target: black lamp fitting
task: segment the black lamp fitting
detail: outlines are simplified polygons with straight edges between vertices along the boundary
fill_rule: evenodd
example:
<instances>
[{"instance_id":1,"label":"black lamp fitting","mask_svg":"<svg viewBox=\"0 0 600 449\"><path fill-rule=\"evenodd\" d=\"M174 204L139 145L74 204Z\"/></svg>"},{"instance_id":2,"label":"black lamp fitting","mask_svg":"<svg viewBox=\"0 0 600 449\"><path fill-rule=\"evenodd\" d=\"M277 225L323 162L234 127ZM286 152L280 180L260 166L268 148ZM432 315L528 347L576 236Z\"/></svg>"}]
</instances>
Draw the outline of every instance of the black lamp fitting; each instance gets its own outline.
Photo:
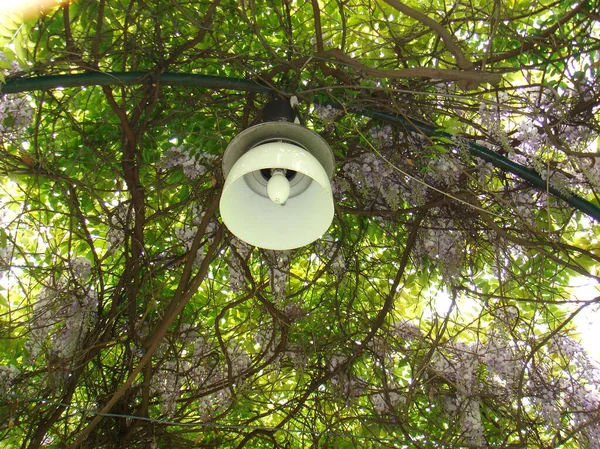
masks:
<instances>
[{"instance_id":1,"label":"black lamp fitting","mask_svg":"<svg viewBox=\"0 0 600 449\"><path fill-rule=\"evenodd\" d=\"M271 100L269 103L267 103L263 110L263 122L294 122L296 116L294 111L289 101L289 100L279 98Z\"/></svg>"}]
</instances>

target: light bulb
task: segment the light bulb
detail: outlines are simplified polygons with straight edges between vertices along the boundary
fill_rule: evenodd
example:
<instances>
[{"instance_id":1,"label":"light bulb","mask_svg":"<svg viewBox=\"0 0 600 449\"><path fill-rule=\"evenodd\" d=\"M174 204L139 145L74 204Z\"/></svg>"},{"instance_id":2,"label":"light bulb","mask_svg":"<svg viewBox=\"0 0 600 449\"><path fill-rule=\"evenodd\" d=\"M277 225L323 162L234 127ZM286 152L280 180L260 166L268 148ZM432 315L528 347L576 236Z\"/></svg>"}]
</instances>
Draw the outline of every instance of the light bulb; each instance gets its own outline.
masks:
<instances>
[{"instance_id":1,"label":"light bulb","mask_svg":"<svg viewBox=\"0 0 600 449\"><path fill-rule=\"evenodd\" d=\"M277 204L284 205L288 199L290 194L290 184L285 175L285 171L280 169L275 169L272 171L272 175L267 184L267 192L269 197L273 202Z\"/></svg>"}]
</instances>

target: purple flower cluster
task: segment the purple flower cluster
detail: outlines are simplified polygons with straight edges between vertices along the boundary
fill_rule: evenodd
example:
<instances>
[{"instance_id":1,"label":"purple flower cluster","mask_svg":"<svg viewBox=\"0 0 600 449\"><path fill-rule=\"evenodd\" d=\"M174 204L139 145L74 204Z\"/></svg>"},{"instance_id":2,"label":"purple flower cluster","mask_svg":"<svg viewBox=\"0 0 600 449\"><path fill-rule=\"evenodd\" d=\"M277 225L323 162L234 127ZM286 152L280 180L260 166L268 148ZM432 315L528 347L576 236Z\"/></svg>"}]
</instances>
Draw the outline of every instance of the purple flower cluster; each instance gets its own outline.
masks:
<instances>
[{"instance_id":1,"label":"purple flower cluster","mask_svg":"<svg viewBox=\"0 0 600 449\"><path fill-rule=\"evenodd\" d=\"M502 149L511 153L513 152L511 143L507 133L505 131L502 122L502 115L498 106L497 105L491 107L484 103L481 103L479 110L479 116L483 127L487 130L491 137L493 137Z\"/></svg>"},{"instance_id":2,"label":"purple flower cluster","mask_svg":"<svg viewBox=\"0 0 600 449\"><path fill-rule=\"evenodd\" d=\"M177 228L175 231L175 236L184 246L186 252L190 251L197 231L192 228L182 227L184 228ZM194 266L199 266L202 262L204 258L205 254L205 249L202 245L197 251L194 261Z\"/></svg>"},{"instance_id":3,"label":"purple flower cluster","mask_svg":"<svg viewBox=\"0 0 600 449\"><path fill-rule=\"evenodd\" d=\"M546 205L545 199L545 195L529 188L526 190L518 190L510 194L510 201L514 211L519 218L532 225L535 225L535 213Z\"/></svg>"},{"instance_id":4,"label":"purple flower cluster","mask_svg":"<svg viewBox=\"0 0 600 449\"><path fill-rule=\"evenodd\" d=\"M373 406L375 412L379 415L384 415L390 413L394 413L397 408L402 407L406 401L406 397L396 391L387 391L385 392L378 392L372 395L371 396L371 402Z\"/></svg>"},{"instance_id":5,"label":"purple flower cluster","mask_svg":"<svg viewBox=\"0 0 600 449\"><path fill-rule=\"evenodd\" d=\"M208 153L194 154L193 150L189 148L185 148L181 146L174 146L169 149L166 152L158 163L158 167L164 169L168 169L177 167L182 169L184 174L188 179L192 180L204 174L208 170L207 163L213 161L217 156Z\"/></svg>"},{"instance_id":6,"label":"purple flower cluster","mask_svg":"<svg viewBox=\"0 0 600 449\"><path fill-rule=\"evenodd\" d=\"M457 274L460 270L465 252L466 238L461 231L457 229L453 220L448 218L438 217L433 217L429 227L421 229L415 248L415 254L422 263L426 260L433 261L439 263L445 276L449 278Z\"/></svg>"},{"instance_id":7,"label":"purple flower cluster","mask_svg":"<svg viewBox=\"0 0 600 449\"><path fill-rule=\"evenodd\" d=\"M65 313L60 319L65 324L60 330L51 337L52 344L51 349L52 354L64 360L69 360L73 358L80 347L82 340L85 336L93 327L97 318L97 309L98 301L97 292L92 288L87 288L85 294L82 298L72 297L72 301Z\"/></svg>"},{"instance_id":8,"label":"purple flower cluster","mask_svg":"<svg viewBox=\"0 0 600 449\"><path fill-rule=\"evenodd\" d=\"M404 189L398 183L398 178L390 165L373 153L363 153L356 158L346 163L342 168L335 181L337 188L341 193L351 189L356 193L358 193L362 201L376 208L382 208L395 210L399 208L401 201L401 189Z\"/></svg>"},{"instance_id":9,"label":"purple flower cluster","mask_svg":"<svg viewBox=\"0 0 600 449\"><path fill-rule=\"evenodd\" d=\"M33 110L27 97L22 95L4 95L0 94L0 138L4 134L5 136L14 138L19 136L27 127L31 125L33 118ZM18 73L22 70L19 64L15 61L11 61L9 69L2 70L2 75L10 75ZM0 61L8 61L7 56L0 51Z\"/></svg>"},{"instance_id":10,"label":"purple flower cluster","mask_svg":"<svg viewBox=\"0 0 600 449\"><path fill-rule=\"evenodd\" d=\"M130 201L125 201L116 206L111 213L109 220L109 225L106 238L109 245L109 252L114 250L124 242L126 231L133 229L135 215L135 211Z\"/></svg>"},{"instance_id":11,"label":"purple flower cluster","mask_svg":"<svg viewBox=\"0 0 600 449\"><path fill-rule=\"evenodd\" d=\"M539 158L541 151L546 143L546 138L545 134L541 133L537 124L529 120L523 120L518 127L515 137L520 141L520 148L527 156L529 160Z\"/></svg>"},{"instance_id":12,"label":"purple flower cluster","mask_svg":"<svg viewBox=\"0 0 600 449\"><path fill-rule=\"evenodd\" d=\"M13 253L14 251L13 245L9 242L7 242L6 246L2 247L0 247L0 269L3 269L11 266Z\"/></svg>"},{"instance_id":13,"label":"purple flower cluster","mask_svg":"<svg viewBox=\"0 0 600 449\"><path fill-rule=\"evenodd\" d=\"M197 227L204 217L205 213L199 206L194 206L192 210L191 226L185 226L175 229L175 236L183 245L186 252L190 251L195 237L197 233ZM207 243L209 245L213 242L218 226L217 221L211 220L207 226L205 234L208 236ZM200 265L204 259L207 246L203 245L197 250L194 262L195 267Z\"/></svg>"},{"instance_id":14,"label":"purple flower cluster","mask_svg":"<svg viewBox=\"0 0 600 449\"><path fill-rule=\"evenodd\" d=\"M381 147L391 146L393 143L393 128L389 125L385 125L382 127L376 126L371 129L370 134L371 138Z\"/></svg>"},{"instance_id":15,"label":"purple flower cluster","mask_svg":"<svg viewBox=\"0 0 600 449\"><path fill-rule=\"evenodd\" d=\"M201 418L204 422L210 421L216 414L225 409L231 404L232 399L229 389L221 389L199 399L199 411Z\"/></svg>"},{"instance_id":16,"label":"purple flower cluster","mask_svg":"<svg viewBox=\"0 0 600 449\"><path fill-rule=\"evenodd\" d=\"M510 309L495 310L495 318L489 324L485 342L476 341L467 343L453 342L444 343L433 353L429 369L455 387L455 394L444 396L445 408L450 418L460 424L462 433L469 443L478 446L485 444L485 436L480 409L480 396L493 395L510 406L518 401L524 406L525 412L542 419L552 428L568 431L579 431L583 439L580 443L590 447L600 447L600 424L596 418L600 405L600 368L593 362L578 342L560 333L553 335L549 345L538 351L532 360L529 352L536 344L526 332L522 335L516 334L518 316ZM383 403L380 399L379 407L383 409Z\"/></svg>"},{"instance_id":17,"label":"purple flower cluster","mask_svg":"<svg viewBox=\"0 0 600 449\"><path fill-rule=\"evenodd\" d=\"M86 258L82 257L78 257L71 261L71 269L76 280L83 281L87 280L90 274L91 270L91 262Z\"/></svg>"},{"instance_id":18,"label":"purple flower cluster","mask_svg":"<svg viewBox=\"0 0 600 449\"><path fill-rule=\"evenodd\" d=\"M487 367L488 380L498 386L506 390L508 394L515 394L517 385L523 368L521 360L523 356L519 351L517 347L512 340L510 333L511 325L509 319L504 319L504 311L501 310L498 314L498 318L491 323L484 349L481 362Z\"/></svg>"},{"instance_id":19,"label":"purple flower cluster","mask_svg":"<svg viewBox=\"0 0 600 449\"><path fill-rule=\"evenodd\" d=\"M270 284L271 290L275 298L281 299L285 294L289 277L292 252L290 251L267 251L266 254L270 272Z\"/></svg>"},{"instance_id":20,"label":"purple flower cluster","mask_svg":"<svg viewBox=\"0 0 600 449\"><path fill-rule=\"evenodd\" d=\"M273 335L272 325L268 325L264 326L261 326L256 335L255 334L255 339L261 349L262 355L263 353L263 358L269 360L274 356L275 352L275 346L274 342Z\"/></svg>"},{"instance_id":21,"label":"purple flower cluster","mask_svg":"<svg viewBox=\"0 0 600 449\"><path fill-rule=\"evenodd\" d=\"M476 171L477 175L477 179L480 184L484 184L490 180L493 176L494 165L491 163L484 160L480 158L476 157L475 160L477 170ZM488 147L490 146L486 145Z\"/></svg>"},{"instance_id":22,"label":"purple flower cluster","mask_svg":"<svg viewBox=\"0 0 600 449\"><path fill-rule=\"evenodd\" d=\"M551 186L565 193L570 193L570 188L579 186L596 188L600 187L600 171L593 160L585 156L594 140L598 138L598 134L589 126L585 124L570 125L567 120L563 122L556 120L557 116L567 118L571 116L570 105L579 102L579 93L572 89L561 88L559 93L546 87L541 87L521 92L521 108L524 116L515 124L514 111L503 112L501 106L506 99L500 99L497 105L482 104L479 111L481 123L489 134L508 155L511 160L517 163L534 169ZM514 142L518 142L518 150L513 149ZM572 97L572 103L564 99ZM514 129L504 130L512 125Z\"/></svg>"},{"instance_id":23,"label":"purple flower cluster","mask_svg":"<svg viewBox=\"0 0 600 449\"><path fill-rule=\"evenodd\" d=\"M325 125L329 125L335 122L339 118L345 114L342 110L334 108L331 105L323 106L319 104L314 104L314 113Z\"/></svg>"},{"instance_id":24,"label":"purple flower cluster","mask_svg":"<svg viewBox=\"0 0 600 449\"><path fill-rule=\"evenodd\" d=\"M450 154L444 154L429 162L428 167L426 181L431 184L445 186L451 191L456 190L459 179L464 170L462 163L457 158Z\"/></svg>"},{"instance_id":25,"label":"purple flower cluster","mask_svg":"<svg viewBox=\"0 0 600 449\"><path fill-rule=\"evenodd\" d=\"M579 170L582 174L585 180L593 187L597 189L600 188L600 157L595 157L593 158L581 158L576 160L577 166Z\"/></svg>"},{"instance_id":26,"label":"purple flower cluster","mask_svg":"<svg viewBox=\"0 0 600 449\"><path fill-rule=\"evenodd\" d=\"M554 337L550 347L550 352L558 355L568 363L569 377L560 379L558 385L563 392L563 405L577 412L573 414L573 426L578 429L582 429L584 435L588 441L589 447L600 447L600 424L597 418L597 414L600 407L600 367L590 359L585 350L579 343L571 338L559 334Z\"/></svg>"},{"instance_id":27,"label":"purple flower cluster","mask_svg":"<svg viewBox=\"0 0 600 449\"><path fill-rule=\"evenodd\" d=\"M167 360L157 371L152 378L151 388L152 394L158 394L161 399L161 407L162 411L166 416L170 417L174 416L176 409L176 402L181 390L183 380L179 373L179 371L176 360Z\"/></svg>"},{"instance_id":28,"label":"purple flower cluster","mask_svg":"<svg viewBox=\"0 0 600 449\"><path fill-rule=\"evenodd\" d=\"M240 345L235 341L230 341L227 347L227 357L231 366L231 370L232 376L236 377L241 375L248 369L251 364L251 360L249 355L247 351Z\"/></svg>"},{"instance_id":29,"label":"purple flower cluster","mask_svg":"<svg viewBox=\"0 0 600 449\"><path fill-rule=\"evenodd\" d=\"M34 313L31 325L30 337L27 343L29 354L29 362L33 364L40 354L44 353L49 357L69 362L75 357L83 339L96 323L97 319L98 295L93 286L84 284L85 278L81 277L78 284L70 282L62 276L58 281L42 287L34 304ZM87 271L87 265L78 258L71 262L71 266L81 265L84 271ZM70 363L63 363L61 369L68 369Z\"/></svg>"},{"instance_id":30,"label":"purple flower cluster","mask_svg":"<svg viewBox=\"0 0 600 449\"><path fill-rule=\"evenodd\" d=\"M468 345L460 343L446 345L443 351L433 353L431 368L441 376L452 381L456 388L456 397L445 397L446 411L454 418L458 418L462 433L469 443L476 446L481 446L484 442L484 430L480 411L479 398L483 388L477 377L477 372L481 363L482 346L477 343Z\"/></svg>"},{"instance_id":31,"label":"purple flower cluster","mask_svg":"<svg viewBox=\"0 0 600 449\"><path fill-rule=\"evenodd\" d=\"M245 271L246 262L252 250L251 247L242 241L235 237L232 237L230 241L230 247L228 263L229 277L229 284L233 292L239 293L244 290L246 284L245 279L246 274Z\"/></svg>"},{"instance_id":32,"label":"purple flower cluster","mask_svg":"<svg viewBox=\"0 0 600 449\"><path fill-rule=\"evenodd\" d=\"M0 365L0 398L5 397L10 394L14 381L19 374L20 374L20 370L16 367L11 365Z\"/></svg>"},{"instance_id":33,"label":"purple flower cluster","mask_svg":"<svg viewBox=\"0 0 600 449\"><path fill-rule=\"evenodd\" d=\"M346 271L346 265L344 257L341 251L340 242L335 240L331 235L326 234L314 244L315 252L321 257L329 261L329 267L336 275L340 275Z\"/></svg>"},{"instance_id":34,"label":"purple flower cluster","mask_svg":"<svg viewBox=\"0 0 600 449\"><path fill-rule=\"evenodd\" d=\"M9 137L15 137L20 136L25 129L30 126L33 120L33 109L26 97L17 95L0 95L0 136L4 134Z\"/></svg>"},{"instance_id":35,"label":"purple flower cluster","mask_svg":"<svg viewBox=\"0 0 600 449\"><path fill-rule=\"evenodd\" d=\"M22 68L17 61L13 60L10 61L4 53L0 51L0 61L9 62L10 66L8 69L2 69L2 73L6 76L7 75L13 75L18 73L22 71Z\"/></svg>"}]
</instances>

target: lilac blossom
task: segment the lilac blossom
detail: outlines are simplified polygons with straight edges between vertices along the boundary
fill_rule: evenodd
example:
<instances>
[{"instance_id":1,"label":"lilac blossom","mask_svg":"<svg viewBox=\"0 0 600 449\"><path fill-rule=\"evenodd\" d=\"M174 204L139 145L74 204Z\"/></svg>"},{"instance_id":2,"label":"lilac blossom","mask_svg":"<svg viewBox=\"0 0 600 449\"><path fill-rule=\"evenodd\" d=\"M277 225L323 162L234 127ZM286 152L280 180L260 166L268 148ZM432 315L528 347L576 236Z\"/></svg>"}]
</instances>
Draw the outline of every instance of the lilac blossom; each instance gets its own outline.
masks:
<instances>
[{"instance_id":1,"label":"lilac blossom","mask_svg":"<svg viewBox=\"0 0 600 449\"><path fill-rule=\"evenodd\" d=\"M173 146L167 150L158 163L158 167L166 170L175 167L182 168L184 174L188 179L193 180L206 173L209 169L207 165L217 157L217 156L207 153L195 154L194 150L180 146Z\"/></svg>"},{"instance_id":2,"label":"lilac blossom","mask_svg":"<svg viewBox=\"0 0 600 449\"><path fill-rule=\"evenodd\" d=\"M12 75L17 74L17 73L22 71L22 69L20 65L17 61L13 60L9 60L5 54L1 51L0 52L0 61L2 61L9 62L10 66L9 68L0 70L2 71L4 75Z\"/></svg>"},{"instance_id":3,"label":"lilac blossom","mask_svg":"<svg viewBox=\"0 0 600 449\"><path fill-rule=\"evenodd\" d=\"M329 360L328 369L329 367L329 372L333 372L337 371L337 373L330 377L330 382L333 387L337 388L342 391L347 389L349 380L347 373L342 368L347 361L347 357L343 354L337 353L338 354L333 354Z\"/></svg>"},{"instance_id":4,"label":"lilac blossom","mask_svg":"<svg viewBox=\"0 0 600 449\"><path fill-rule=\"evenodd\" d=\"M322 238L315 243L315 251L324 258L329 261L329 267L336 275L340 275L346 271L346 263L341 248L340 243L329 234L325 234Z\"/></svg>"},{"instance_id":5,"label":"lilac blossom","mask_svg":"<svg viewBox=\"0 0 600 449\"><path fill-rule=\"evenodd\" d=\"M390 391L386 392L379 392L374 394L370 397L372 405L374 410L378 415L382 415L390 413L394 413L395 409L404 405L406 401L405 397L399 393L395 391Z\"/></svg>"},{"instance_id":6,"label":"lilac blossom","mask_svg":"<svg viewBox=\"0 0 600 449\"><path fill-rule=\"evenodd\" d=\"M232 290L237 293L241 292L245 287L245 278L246 274L244 269L246 261L251 253L251 247L234 236L230 241L230 249L228 263L229 279L229 283Z\"/></svg>"},{"instance_id":7,"label":"lilac blossom","mask_svg":"<svg viewBox=\"0 0 600 449\"><path fill-rule=\"evenodd\" d=\"M541 133L537 125L529 120L523 120L518 127L515 137L520 141L520 148L530 160L537 158L539 158L541 149L543 148L546 143L546 138L545 134Z\"/></svg>"},{"instance_id":8,"label":"lilac blossom","mask_svg":"<svg viewBox=\"0 0 600 449\"><path fill-rule=\"evenodd\" d=\"M477 169L476 174L477 172L477 178L480 183L484 183L489 180L493 177L494 166L491 162L487 162L481 158L475 157L475 161Z\"/></svg>"},{"instance_id":9,"label":"lilac blossom","mask_svg":"<svg viewBox=\"0 0 600 449\"><path fill-rule=\"evenodd\" d=\"M22 135L25 129L30 126L33 120L33 110L27 98L23 96L5 94L5 95L0 94L0 138L4 135L9 138L17 138Z\"/></svg>"},{"instance_id":10,"label":"lilac blossom","mask_svg":"<svg viewBox=\"0 0 600 449\"><path fill-rule=\"evenodd\" d=\"M201 386L210 380L218 377L219 379L223 377L221 371L212 369L207 363L209 354L214 350L213 346L202 336L198 336L193 344L192 360L196 362L190 369L189 374L191 378L196 385Z\"/></svg>"},{"instance_id":11,"label":"lilac blossom","mask_svg":"<svg viewBox=\"0 0 600 449\"><path fill-rule=\"evenodd\" d=\"M251 363L251 360L248 354L237 342L233 341L228 344L227 349L227 354L229 361L231 365L231 370L232 376L237 377L244 373L249 367Z\"/></svg>"},{"instance_id":12,"label":"lilac blossom","mask_svg":"<svg viewBox=\"0 0 600 449\"><path fill-rule=\"evenodd\" d=\"M513 404L520 398L526 411L540 417L552 428L564 428L565 417L569 417L569 428L580 430L582 437L589 447L600 447L600 425L597 421L597 414L600 407L600 367L592 361L578 342L561 334L553 335L548 346L536 354L535 359L526 365L523 362L531 348L530 344L513 336L517 316L511 308L498 310L495 318L490 324L485 345L478 341L466 343L447 342L441 345L433 354L429 365L431 371L456 387L453 395L444 395L443 402L450 419L459 423L463 437L472 445L480 446L486 443L480 407L480 397L493 391L495 396L504 398ZM382 395L371 400L378 413L383 413L385 401ZM487 373L487 383L481 382L481 372Z\"/></svg>"},{"instance_id":13,"label":"lilac blossom","mask_svg":"<svg viewBox=\"0 0 600 449\"><path fill-rule=\"evenodd\" d=\"M0 398L9 394L13 386L14 381L20 373L20 371L17 367L10 365L0 365Z\"/></svg>"},{"instance_id":14,"label":"lilac blossom","mask_svg":"<svg viewBox=\"0 0 600 449\"><path fill-rule=\"evenodd\" d=\"M592 158L580 158L576 159L576 163L579 170L582 174L584 178L592 187L596 188L600 188L600 157L594 157Z\"/></svg>"},{"instance_id":15,"label":"lilac blossom","mask_svg":"<svg viewBox=\"0 0 600 449\"><path fill-rule=\"evenodd\" d=\"M461 343L447 345L444 352L437 352L432 355L431 368L441 376L452 381L456 388L456 397L445 397L446 410L449 414L458 418L462 434L470 444L477 446L483 445L485 435L480 411L479 398L483 388L477 377L477 372L481 362L482 346L477 343L468 345Z\"/></svg>"},{"instance_id":16,"label":"lilac blossom","mask_svg":"<svg viewBox=\"0 0 600 449\"><path fill-rule=\"evenodd\" d=\"M270 282L271 290L275 298L280 299L284 297L289 277L292 251L267 251L266 254L270 272Z\"/></svg>"},{"instance_id":17,"label":"lilac blossom","mask_svg":"<svg viewBox=\"0 0 600 449\"><path fill-rule=\"evenodd\" d=\"M460 271L465 251L466 240L462 232L457 229L453 220L448 218L436 217L432 217L433 220L430 226L421 230L415 246L415 254L420 258L422 263L426 259L437 262L440 264L444 273L447 277L451 277Z\"/></svg>"},{"instance_id":18,"label":"lilac blossom","mask_svg":"<svg viewBox=\"0 0 600 449\"><path fill-rule=\"evenodd\" d=\"M487 371L489 379L506 390L511 395L516 393L516 388L522 369L522 356L513 345L507 327L502 321L497 320L492 323L485 347L482 361L487 367Z\"/></svg>"},{"instance_id":19,"label":"lilac blossom","mask_svg":"<svg viewBox=\"0 0 600 449\"><path fill-rule=\"evenodd\" d=\"M68 360L74 357L81 344L83 339L96 323L97 318L96 314L97 310L98 299L96 291L92 288L88 288L82 298L73 297L69 307L61 318L64 322L63 328L52 336L52 344L50 349L51 353L63 359Z\"/></svg>"},{"instance_id":20,"label":"lilac blossom","mask_svg":"<svg viewBox=\"0 0 600 449\"><path fill-rule=\"evenodd\" d=\"M69 361L75 357L84 339L96 324L97 320L98 294L93 286L83 286L69 282L66 278L61 278L57 281L42 287L34 304L33 317L27 346L29 354L29 362L33 363L41 354L45 354L49 357L65 361ZM61 364L62 369L68 368L69 364Z\"/></svg>"},{"instance_id":21,"label":"lilac blossom","mask_svg":"<svg viewBox=\"0 0 600 449\"><path fill-rule=\"evenodd\" d=\"M109 219L109 224L106 238L109 248L109 252L113 251L118 247L122 245L125 239L126 232L129 231L133 228L135 216L135 211L130 201L126 201L119 204L112 210Z\"/></svg>"},{"instance_id":22,"label":"lilac blossom","mask_svg":"<svg viewBox=\"0 0 600 449\"><path fill-rule=\"evenodd\" d=\"M187 253L191 250L194 240L198 231L196 226L190 227L185 226L175 229L175 236L183 245ZM213 242L215 234L218 228L218 224L212 219L207 226L205 234L208 236L207 243L209 245ZM202 245L196 252L194 263L195 266L200 266L205 257L206 245ZM201 220L204 215L204 212L201 212L197 218Z\"/></svg>"},{"instance_id":23,"label":"lilac blossom","mask_svg":"<svg viewBox=\"0 0 600 449\"><path fill-rule=\"evenodd\" d=\"M202 421L206 422L212 419L212 417L229 406L231 402L231 395L229 389L223 389L202 397L199 400L199 411Z\"/></svg>"},{"instance_id":24,"label":"lilac blossom","mask_svg":"<svg viewBox=\"0 0 600 449\"><path fill-rule=\"evenodd\" d=\"M78 281L85 281L90 276L91 268L91 262L86 258L82 257L78 257L71 261L71 268L73 273L75 277Z\"/></svg>"},{"instance_id":25,"label":"lilac blossom","mask_svg":"<svg viewBox=\"0 0 600 449\"><path fill-rule=\"evenodd\" d=\"M381 127L377 126L372 128L370 134L371 138L375 140L380 146L389 146L393 144L393 128L389 125L385 125Z\"/></svg>"},{"instance_id":26,"label":"lilac blossom","mask_svg":"<svg viewBox=\"0 0 600 449\"><path fill-rule=\"evenodd\" d=\"M502 116L498 105L490 106L482 102L479 109L479 115L482 125L486 128L488 132L506 152L512 153L513 151L508 135L505 131L502 122Z\"/></svg>"},{"instance_id":27,"label":"lilac blossom","mask_svg":"<svg viewBox=\"0 0 600 449\"><path fill-rule=\"evenodd\" d=\"M385 161L373 153L363 153L355 159L345 164L336 178L337 188L340 193L349 190L352 185L354 191L359 194L364 201L378 208L384 208L393 210L397 210L401 204L401 191L405 187L397 185L399 180L393 168Z\"/></svg>"},{"instance_id":28,"label":"lilac blossom","mask_svg":"<svg viewBox=\"0 0 600 449\"><path fill-rule=\"evenodd\" d=\"M169 360L164 363L152 378L151 389L154 394L158 394L161 400L161 407L162 411L166 416L171 417L175 415L177 398L179 397L183 379L179 374L177 362L173 360Z\"/></svg>"},{"instance_id":29,"label":"lilac blossom","mask_svg":"<svg viewBox=\"0 0 600 449\"><path fill-rule=\"evenodd\" d=\"M0 269L3 269L11 266L14 249L13 245L9 242L7 242L6 246L2 247L0 245Z\"/></svg>"},{"instance_id":30,"label":"lilac blossom","mask_svg":"<svg viewBox=\"0 0 600 449\"><path fill-rule=\"evenodd\" d=\"M442 185L451 188L448 190L455 190L460 177L464 170L464 168L460 162L453 156L449 154L444 154L429 162L428 167L428 173L426 179L429 183Z\"/></svg>"},{"instance_id":31,"label":"lilac blossom","mask_svg":"<svg viewBox=\"0 0 600 449\"><path fill-rule=\"evenodd\" d=\"M314 113L325 125L329 125L333 123L345 113L342 110L334 108L330 105L322 106L324 105L316 104L314 106Z\"/></svg>"},{"instance_id":32,"label":"lilac blossom","mask_svg":"<svg viewBox=\"0 0 600 449\"><path fill-rule=\"evenodd\" d=\"M4 134L8 137L18 137L26 128L30 126L33 120L33 109L30 104L29 100L26 96L17 94L0 94L0 137ZM9 70L3 70L4 73L10 75L20 72L21 68L16 61L11 61ZM6 61L8 60L4 54L0 51L0 60Z\"/></svg>"},{"instance_id":33,"label":"lilac blossom","mask_svg":"<svg viewBox=\"0 0 600 449\"><path fill-rule=\"evenodd\" d=\"M303 306L301 302L290 302L284 306L283 311L284 314L290 323L293 323L306 316L308 312Z\"/></svg>"},{"instance_id":34,"label":"lilac blossom","mask_svg":"<svg viewBox=\"0 0 600 449\"><path fill-rule=\"evenodd\" d=\"M576 341L566 336L556 335L553 339L550 346L550 352L561 356L569 362L570 376L562 382L564 393L564 403L572 410L576 410L573 414L573 427L582 429L583 434L587 439L590 447L600 447L600 424L597 419L597 414L600 407L600 368L596 363L592 362L583 347Z\"/></svg>"},{"instance_id":35,"label":"lilac blossom","mask_svg":"<svg viewBox=\"0 0 600 449\"><path fill-rule=\"evenodd\" d=\"M546 194L532 189L528 189L526 190L518 190L509 194L510 201L517 216L531 225L535 225L535 221L536 217L535 213L546 206Z\"/></svg>"},{"instance_id":36,"label":"lilac blossom","mask_svg":"<svg viewBox=\"0 0 600 449\"><path fill-rule=\"evenodd\" d=\"M268 360L272 358L275 354L275 345L273 333L271 326L267 325L268 326L262 326L258 331L255 336L256 341L259 345L263 354L264 358Z\"/></svg>"}]
</instances>

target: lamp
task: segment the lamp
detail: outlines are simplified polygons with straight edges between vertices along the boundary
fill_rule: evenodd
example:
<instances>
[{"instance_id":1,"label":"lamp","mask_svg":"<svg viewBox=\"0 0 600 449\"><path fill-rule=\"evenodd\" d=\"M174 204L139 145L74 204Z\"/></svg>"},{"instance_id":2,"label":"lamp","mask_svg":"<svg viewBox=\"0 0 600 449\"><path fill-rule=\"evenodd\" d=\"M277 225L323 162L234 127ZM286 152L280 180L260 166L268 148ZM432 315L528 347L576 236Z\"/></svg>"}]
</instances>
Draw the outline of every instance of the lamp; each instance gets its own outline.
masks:
<instances>
[{"instance_id":1,"label":"lamp","mask_svg":"<svg viewBox=\"0 0 600 449\"><path fill-rule=\"evenodd\" d=\"M334 207L331 184L334 168L334 156L326 141L316 133L300 125L293 123L293 111L286 100L275 100L267 105L263 114L266 122L248 128L232 139L225 151L222 164L225 181L220 202L220 211L223 222L234 235L252 245L268 249L281 250L297 248L311 243L327 231L333 219Z\"/></svg>"}]
</instances>

